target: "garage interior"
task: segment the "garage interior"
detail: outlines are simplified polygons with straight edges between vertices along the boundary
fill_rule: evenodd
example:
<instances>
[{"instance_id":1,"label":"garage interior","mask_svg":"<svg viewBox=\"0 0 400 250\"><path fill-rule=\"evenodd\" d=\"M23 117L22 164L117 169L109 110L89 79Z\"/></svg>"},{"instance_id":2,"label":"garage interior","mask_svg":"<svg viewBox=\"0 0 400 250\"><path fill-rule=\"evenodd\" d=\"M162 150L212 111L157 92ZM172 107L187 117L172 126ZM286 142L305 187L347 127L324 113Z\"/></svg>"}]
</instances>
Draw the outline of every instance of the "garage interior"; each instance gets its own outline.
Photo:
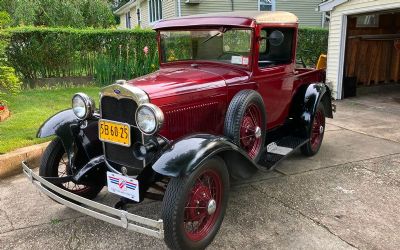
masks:
<instances>
[{"instance_id":1,"label":"garage interior","mask_svg":"<svg viewBox=\"0 0 400 250\"><path fill-rule=\"evenodd\" d=\"M400 85L400 10L393 10L384 12L368 13L360 15L348 16L344 71L343 86L343 98L356 96L358 93L373 92L380 91L384 88L391 88L399 89Z\"/></svg>"}]
</instances>

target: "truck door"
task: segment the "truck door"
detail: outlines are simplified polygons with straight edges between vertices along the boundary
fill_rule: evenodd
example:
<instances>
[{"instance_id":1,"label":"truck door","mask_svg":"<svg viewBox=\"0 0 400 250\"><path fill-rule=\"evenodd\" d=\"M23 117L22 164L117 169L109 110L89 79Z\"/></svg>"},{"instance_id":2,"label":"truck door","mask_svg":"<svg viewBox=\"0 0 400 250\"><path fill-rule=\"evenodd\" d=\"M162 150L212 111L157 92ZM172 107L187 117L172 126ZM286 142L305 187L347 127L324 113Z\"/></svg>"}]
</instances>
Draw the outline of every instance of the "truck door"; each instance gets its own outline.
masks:
<instances>
[{"instance_id":1,"label":"truck door","mask_svg":"<svg viewBox=\"0 0 400 250\"><path fill-rule=\"evenodd\" d=\"M295 58L295 42L296 28L274 28L268 27L261 30L260 35L258 61L256 67L257 74L255 74L254 78L257 83L259 92L263 98L266 107L267 117L267 128L270 129L283 124L288 114L293 89Z\"/></svg>"}]
</instances>

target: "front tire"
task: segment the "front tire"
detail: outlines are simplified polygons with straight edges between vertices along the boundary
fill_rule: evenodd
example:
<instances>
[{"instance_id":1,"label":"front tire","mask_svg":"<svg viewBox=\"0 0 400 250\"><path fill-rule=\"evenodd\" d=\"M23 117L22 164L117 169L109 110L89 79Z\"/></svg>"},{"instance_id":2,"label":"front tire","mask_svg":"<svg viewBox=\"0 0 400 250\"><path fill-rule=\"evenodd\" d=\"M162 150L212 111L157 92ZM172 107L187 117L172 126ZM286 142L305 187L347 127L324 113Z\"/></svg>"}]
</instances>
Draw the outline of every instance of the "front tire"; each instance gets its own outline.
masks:
<instances>
[{"instance_id":1,"label":"front tire","mask_svg":"<svg viewBox=\"0 0 400 250\"><path fill-rule=\"evenodd\" d=\"M227 168L223 160L219 157L215 157L207 160L191 174L182 177L172 178L169 183L163 199L162 216L164 222L165 242L170 249L205 249L212 241L216 235L222 223L227 205L229 188L229 176Z\"/></svg>"},{"instance_id":2,"label":"front tire","mask_svg":"<svg viewBox=\"0 0 400 250\"><path fill-rule=\"evenodd\" d=\"M42 157L40 166L39 171L39 175L45 177L62 177L71 173L69 169L68 159L64 147L60 138L56 137L48 146L44 152ZM90 199L94 199L104 186L100 185L90 185L92 186L78 184L71 181L58 185L58 186L68 191L86 198Z\"/></svg>"}]
</instances>

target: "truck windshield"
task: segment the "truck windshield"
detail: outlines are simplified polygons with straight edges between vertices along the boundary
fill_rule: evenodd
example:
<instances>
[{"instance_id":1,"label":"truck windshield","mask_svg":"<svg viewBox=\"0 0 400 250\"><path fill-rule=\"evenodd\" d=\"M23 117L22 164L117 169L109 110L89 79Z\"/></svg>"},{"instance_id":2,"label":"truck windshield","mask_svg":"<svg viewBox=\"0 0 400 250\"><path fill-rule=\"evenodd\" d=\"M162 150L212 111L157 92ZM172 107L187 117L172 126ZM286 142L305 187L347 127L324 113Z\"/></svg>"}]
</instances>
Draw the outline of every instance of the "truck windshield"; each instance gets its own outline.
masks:
<instances>
[{"instance_id":1,"label":"truck windshield","mask_svg":"<svg viewBox=\"0 0 400 250\"><path fill-rule=\"evenodd\" d=\"M161 31L161 58L163 63L178 61L193 60L202 60L215 61L237 65L248 66L251 47L252 29L238 29L234 28L228 29L222 29L181 30L177 31Z\"/></svg>"}]
</instances>

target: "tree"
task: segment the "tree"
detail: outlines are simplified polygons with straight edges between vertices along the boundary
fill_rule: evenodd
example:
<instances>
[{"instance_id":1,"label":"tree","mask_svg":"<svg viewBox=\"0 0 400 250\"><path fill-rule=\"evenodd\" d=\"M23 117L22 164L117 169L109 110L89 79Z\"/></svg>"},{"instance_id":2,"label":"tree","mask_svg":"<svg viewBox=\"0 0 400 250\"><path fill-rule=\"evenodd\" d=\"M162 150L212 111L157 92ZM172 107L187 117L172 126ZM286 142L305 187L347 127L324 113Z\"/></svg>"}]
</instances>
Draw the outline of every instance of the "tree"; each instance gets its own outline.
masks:
<instances>
[{"instance_id":1,"label":"tree","mask_svg":"<svg viewBox=\"0 0 400 250\"><path fill-rule=\"evenodd\" d=\"M115 24L112 8L109 2L111 0L54 0L0 0L0 10L8 12L11 16L13 21L12 26L25 25L44 26L55 27L66 26L79 28L84 27L107 28Z\"/></svg>"}]
</instances>

